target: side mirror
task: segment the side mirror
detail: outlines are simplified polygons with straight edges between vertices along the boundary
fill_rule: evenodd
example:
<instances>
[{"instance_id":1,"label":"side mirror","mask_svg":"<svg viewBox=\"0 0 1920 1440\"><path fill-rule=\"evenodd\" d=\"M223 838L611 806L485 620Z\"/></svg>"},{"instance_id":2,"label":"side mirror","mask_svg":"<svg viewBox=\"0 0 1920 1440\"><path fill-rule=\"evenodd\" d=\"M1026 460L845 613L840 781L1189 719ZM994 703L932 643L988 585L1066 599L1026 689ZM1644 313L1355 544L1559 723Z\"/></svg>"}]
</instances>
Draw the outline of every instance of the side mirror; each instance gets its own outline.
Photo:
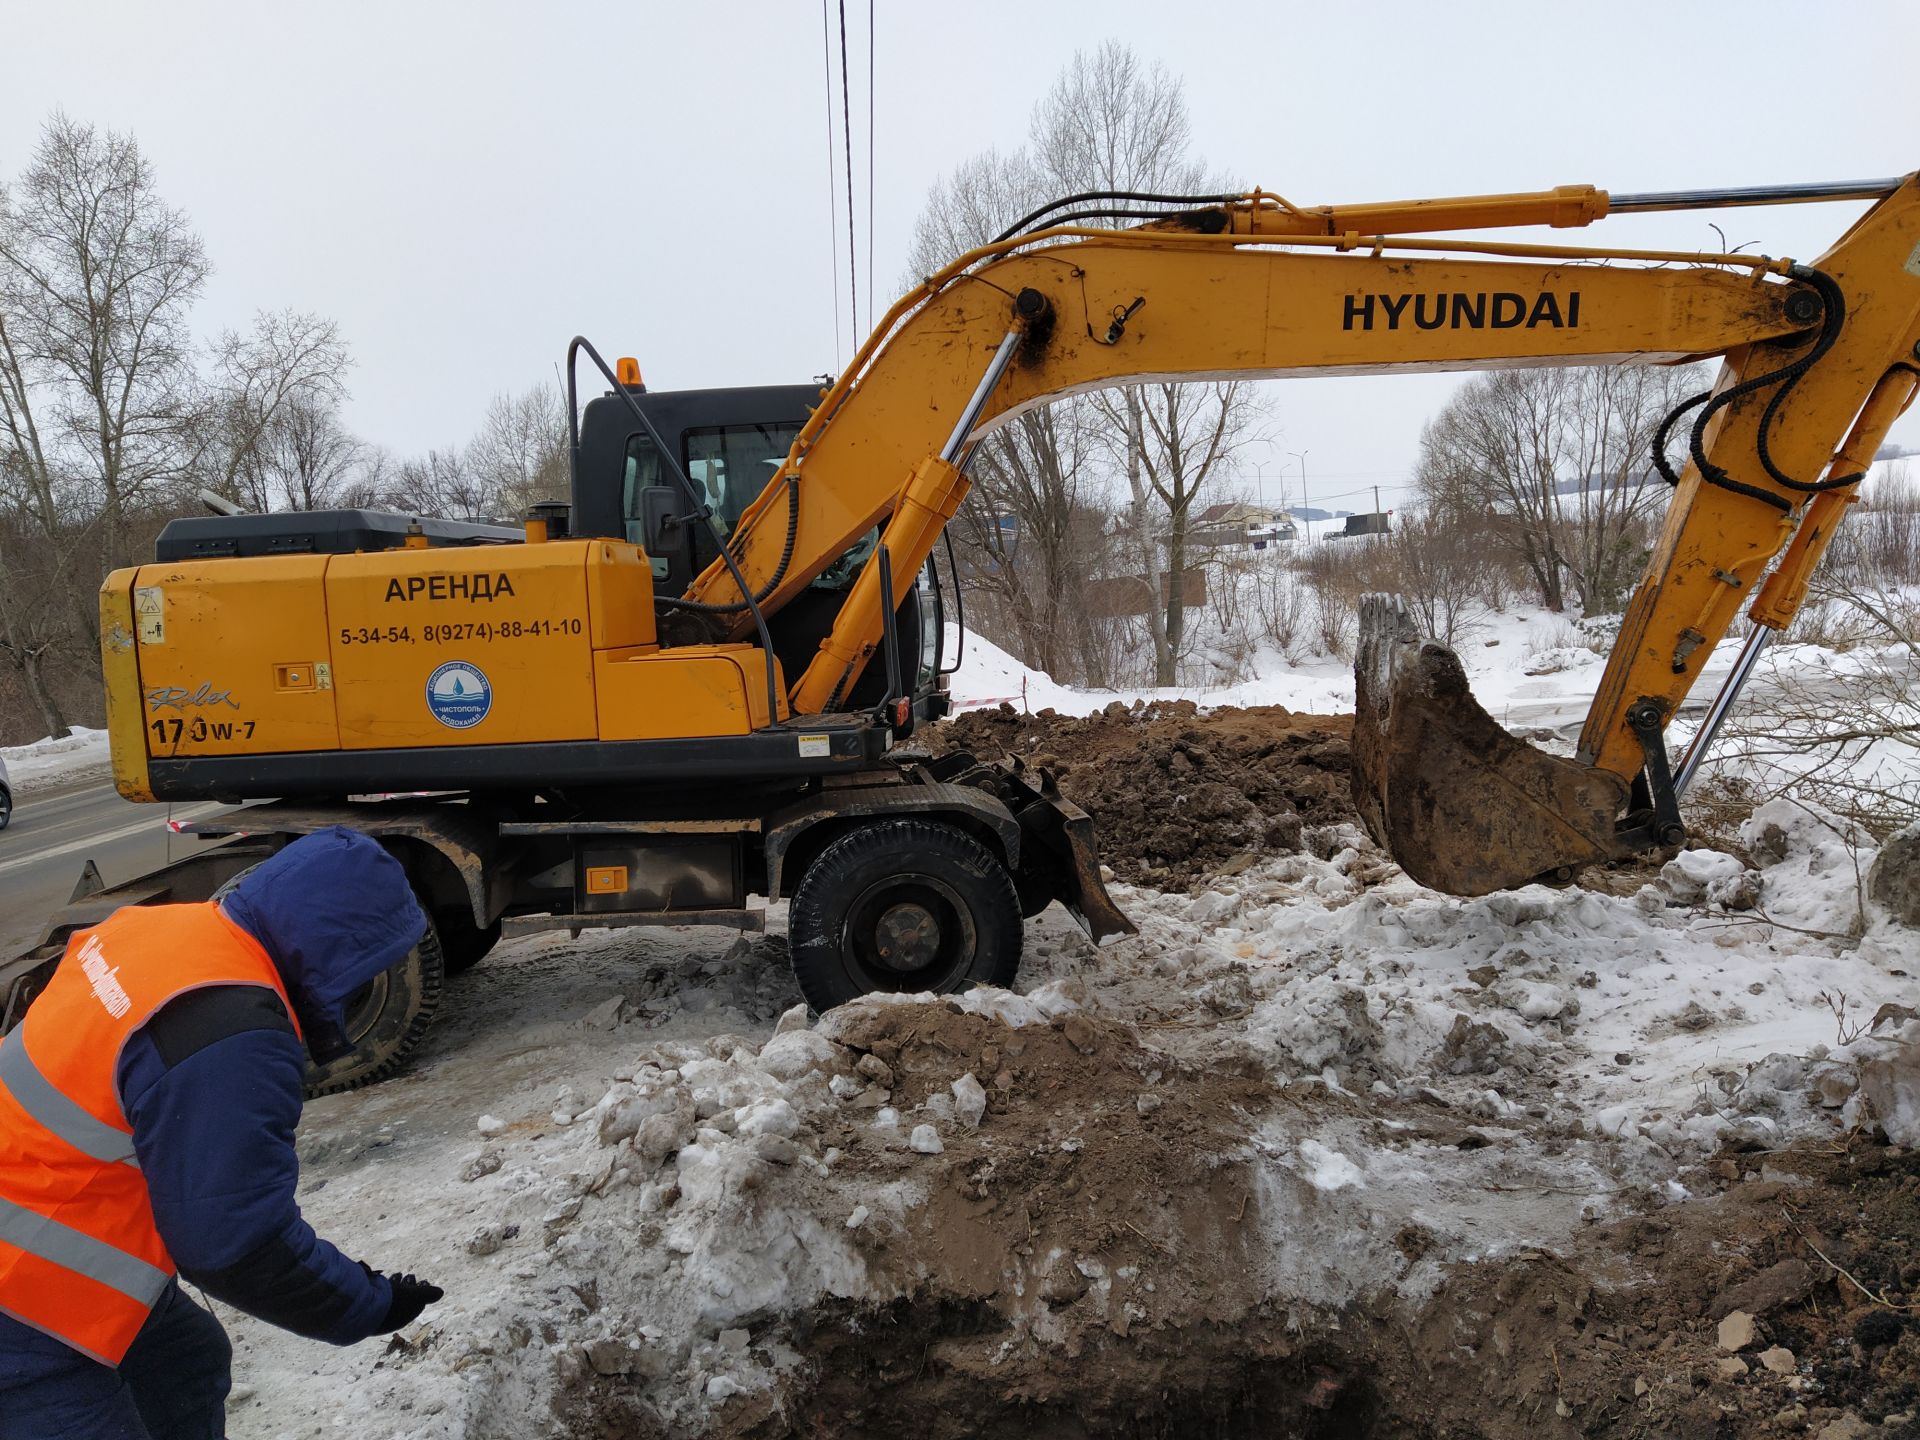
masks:
<instances>
[{"instance_id":1,"label":"side mirror","mask_svg":"<svg viewBox=\"0 0 1920 1440\"><path fill-rule=\"evenodd\" d=\"M656 485L646 487L640 492L643 546L650 557L668 558L686 549L687 535L682 520L686 502L673 487Z\"/></svg>"}]
</instances>

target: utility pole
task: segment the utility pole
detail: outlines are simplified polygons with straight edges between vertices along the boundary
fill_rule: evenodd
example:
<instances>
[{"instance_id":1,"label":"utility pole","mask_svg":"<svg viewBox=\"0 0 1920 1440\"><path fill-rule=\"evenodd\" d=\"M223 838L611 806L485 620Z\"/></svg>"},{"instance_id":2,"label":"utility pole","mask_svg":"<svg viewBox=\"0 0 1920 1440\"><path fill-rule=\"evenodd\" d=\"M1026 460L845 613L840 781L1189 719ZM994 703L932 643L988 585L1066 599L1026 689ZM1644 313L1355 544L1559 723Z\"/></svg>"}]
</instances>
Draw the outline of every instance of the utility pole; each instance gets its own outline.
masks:
<instances>
[{"instance_id":1,"label":"utility pole","mask_svg":"<svg viewBox=\"0 0 1920 1440\"><path fill-rule=\"evenodd\" d=\"M1375 509L1374 514L1378 517L1383 515L1381 508L1379 494L1379 486L1376 484L1372 487L1375 504ZM1382 533L1384 533L1384 522L1382 525Z\"/></svg>"},{"instance_id":2,"label":"utility pole","mask_svg":"<svg viewBox=\"0 0 1920 1440\"><path fill-rule=\"evenodd\" d=\"M1300 465L1302 522L1305 527L1305 539L1311 541L1311 522L1307 494L1306 456L1310 451L1286 452L1291 458L1298 460Z\"/></svg>"}]
</instances>

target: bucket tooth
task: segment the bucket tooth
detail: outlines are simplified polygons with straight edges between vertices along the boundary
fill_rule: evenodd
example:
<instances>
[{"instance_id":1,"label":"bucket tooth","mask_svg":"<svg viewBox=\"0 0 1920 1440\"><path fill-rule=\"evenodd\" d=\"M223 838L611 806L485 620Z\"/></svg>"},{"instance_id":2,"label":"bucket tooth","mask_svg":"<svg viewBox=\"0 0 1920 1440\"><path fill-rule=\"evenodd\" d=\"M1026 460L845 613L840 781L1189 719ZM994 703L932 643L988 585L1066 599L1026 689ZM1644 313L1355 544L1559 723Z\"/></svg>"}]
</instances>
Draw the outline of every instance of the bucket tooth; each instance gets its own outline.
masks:
<instances>
[{"instance_id":1,"label":"bucket tooth","mask_svg":"<svg viewBox=\"0 0 1920 1440\"><path fill-rule=\"evenodd\" d=\"M1474 700L1458 655L1424 633L1398 596L1373 594L1362 597L1357 651L1352 783L1355 802L1366 828L1414 880L1456 895L1480 895L1533 882L1564 883L1582 866L1613 856L1616 818L1629 798L1626 783L1613 773L1548 754L1511 736Z\"/></svg>"}]
</instances>

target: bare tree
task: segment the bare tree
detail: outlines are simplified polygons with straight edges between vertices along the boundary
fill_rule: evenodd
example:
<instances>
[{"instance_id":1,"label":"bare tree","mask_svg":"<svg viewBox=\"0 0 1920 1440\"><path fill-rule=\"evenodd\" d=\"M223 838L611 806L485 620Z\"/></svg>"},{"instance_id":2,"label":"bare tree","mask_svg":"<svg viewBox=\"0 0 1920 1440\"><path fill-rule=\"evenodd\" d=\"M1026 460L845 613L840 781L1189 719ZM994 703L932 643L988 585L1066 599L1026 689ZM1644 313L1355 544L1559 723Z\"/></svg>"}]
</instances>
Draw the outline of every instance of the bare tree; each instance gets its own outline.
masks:
<instances>
[{"instance_id":1,"label":"bare tree","mask_svg":"<svg viewBox=\"0 0 1920 1440\"><path fill-rule=\"evenodd\" d=\"M1154 684L1174 685L1186 631L1186 575L1194 505L1211 483L1224 473L1224 464L1255 430L1257 410L1253 388L1237 381L1199 384L1156 383L1097 397L1095 402L1110 421L1109 441L1116 444L1128 481L1135 548L1146 570L1150 594L1165 596L1162 603L1149 612L1149 632L1154 654Z\"/></svg>"},{"instance_id":2,"label":"bare tree","mask_svg":"<svg viewBox=\"0 0 1920 1440\"><path fill-rule=\"evenodd\" d=\"M49 670L80 653L68 601L73 589L71 562L82 550L75 544L49 545L36 517L9 501L0 512L0 655L32 706L44 733L58 739L70 733L69 718L50 681Z\"/></svg>"},{"instance_id":3,"label":"bare tree","mask_svg":"<svg viewBox=\"0 0 1920 1440\"><path fill-rule=\"evenodd\" d=\"M1617 611L1643 562L1653 520L1667 493L1649 459L1652 440L1663 417L1703 383L1697 368L1614 366L1487 372L1467 381L1423 431L1418 483L1426 500L1451 526L1478 525L1526 567L1546 608L1564 609L1570 584L1587 615Z\"/></svg>"},{"instance_id":4,"label":"bare tree","mask_svg":"<svg viewBox=\"0 0 1920 1440\"><path fill-rule=\"evenodd\" d=\"M162 198L151 163L131 137L98 130L55 113L19 175L0 186L0 652L8 701L54 735L66 733L69 716L90 718L99 710L97 587L105 571L130 564L182 502L189 483L206 484L260 507L316 504L360 466L337 415L349 356L333 322L292 311L260 314L244 334L222 334L209 349L196 344L188 322L210 267L187 218Z\"/></svg>"},{"instance_id":5,"label":"bare tree","mask_svg":"<svg viewBox=\"0 0 1920 1440\"><path fill-rule=\"evenodd\" d=\"M64 654L84 653L84 641L76 621L76 598L92 590L92 566L87 546L94 506L59 463L58 436L45 433L41 402L53 407L44 362L20 342L19 310L8 292L0 288L0 651L47 733L57 739L69 733L69 720L49 681L48 671ZM13 277L0 266L0 287ZM9 218L0 209L0 228ZM77 583L76 571L88 572Z\"/></svg>"},{"instance_id":6,"label":"bare tree","mask_svg":"<svg viewBox=\"0 0 1920 1440\"><path fill-rule=\"evenodd\" d=\"M1009 566L1038 570L1033 584L1023 586L996 560L982 566L1019 614L1025 659L1069 678L1107 684L1106 654L1078 597L1094 574L1085 551L1094 534L1079 516L1112 480L1092 463L1104 455L1126 487L1134 563L1145 569L1148 594L1168 593L1168 604L1148 608L1147 627L1160 683L1172 683L1184 626L1184 590L1162 578L1184 566L1186 529L1191 505L1221 459L1243 439L1253 411L1247 387L1149 385L1094 402L1075 396L1056 402L1043 416L1029 413L991 438L975 457L976 511L993 522L964 524L960 533L993 542L1011 520L1022 547ZM934 188L919 219L910 269L918 277L991 238L1018 217L1059 194L1106 189L1188 194L1205 184L1205 166L1190 156L1191 126L1180 81L1159 64L1147 64L1123 43L1113 41L1075 55L1033 111L1028 147L1012 153L988 151L966 162ZM1080 661L1078 678L1069 664L1068 639ZM1063 613L1075 617L1071 635L1058 623Z\"/></svg>"},{"instance_id":7,"label":"bare tree","mask_svg":"<svg viewBox=\"0 0 1920 1440\"><path fill-rule=\"evenodd\" d=\"M1030 133L1035 165L1052 195L1112 189L1182 195L1225 192L1226 182L1208 182L1204 163L1191 155L1192 130L1181 81L1158 62L1146 64L1124 43L1110 39L1091 52L1078 51L1035 110ZM1126 511L1150 595L1166 595L1166 606L1150 608L1146 616L1156 684L1173 685L1184 627L1184 543L1189 509L1219 457L1237 446L1252 415L1251 390L1239 385L1186 386L1161 384L1121 389L1117 399L1101 398L1099 405L1119 443L1119 457L1130 503ZM1192 400L1199 393L1219 407L1215 419L1231 425L1210 424ZM1148 455L1150 444L1159 446L1158 463ZM1170 547L1163 566L1161 545Z\"/></svg>"},{"instance_id":8,"label":"bare tree","mask_svg":"<svg viewBox=\"0 0 1920 1440\"><path fill-rule=\"evenodd\" d=\"M1094 639L1089 612L1080 595L1106 550L1099 510L1086 499L1090 433L1084 404L1061 404L1026 412L990 439L972 462L979 500L963 518L959 535L975 557L974 575L1002 598L1021 642L1019 648L1026 662L1053 675L1097 685L1107 684L1103 651Z\"/></svg>"},{"instance_id":9,"label":"bare tree","mask_svg":"<svg viewBox=\"0 0 1920 1440\"><path fill-rule=\"evenodd\" d=\"M1822 566L1811 576L1808 599L1784 639L1819 647L1762 668L1724 729L1713 758L1716 767L1768 794L1782 794L1858 823L1879 839L1920 818L1920 488L1902 463L1876 474L1836 531Z\"/></svg>"},{"instance_id":10,"label":"bare tree","mask_svg":"<svg viewBox=\"0 0 1920 1440\"><path fill-rule=\"evenodd\" d=\"M1130 189L1165 194L1188 194L1222 189L1205 183L1205 166L1191 155L1192 129L1182 82L1157 61L1148 66L1121 41L1108 40L1092 51L1077 52L1036 109L1030 129L1033 162L1053 194L1096 189Z\"/></svg>"},{"instance_id":11,"label":"bare tree","mask_svg":"<svg viewBox=\"0 0 1920 1440\"><path fill-rule=\"evenodd\" d=\"M518 395L496 394L476 438L465 446L429 450L423 455L397 461L370 447L353 456L354 478L342 488L351 503L383 505L420 514L459 519L501 518L519 514L535 500L564 497L569 481L565 404L555 388L542 385Z\"/></svg>"},{"instance_id":12,"label":"bare tree","mask_svg":"<svg viewBox=\"0 0 1920 1440\"><path fill-rule=\"evenodd\" d=\"M1477 532L1425 509L1402 512L1388 535L1340 542L1363 553L1363 568L1374 570L1364 589L1398 591L1416 615L1425 631L1450 647L1462 641L1490 609L1488 579L1491 566L1479 549Z\"/></svg>"},{"instance_id":13,"label":"bare tree","mask_svg":"<svg viewBox=\"0 0 1920 1440\"><path fill-rule=\"evenodd\" d=\"M1562 472L1567 381L1565 370L1513 370L1488 371L1467 381L1423 429L1417 481L1424 499L1450 522L1463 524L1478 516L1499 546L1512 552L1532 576L1542 604L1551 611L1564 610L1566 561L1561 551L1559 480Z\"/></svg>"},{"instance_id":14,"label":"bare tree","mask_svg":"<svg viewBox=\"0 0 1920 1440\"><path fill-rule=\"evenodd\" d=\"M1566 456L1576 487L1562 510L1568 536L1561 550L1586 615L1618 612L1645 561L1652 527L1669 493L1650 460L1653 439L1663 419L1688 396L1707 386L1700 367L1610 366L1569 370Z\"/></svg>"},{"instance_id":15,"label":"bare tree","mask_svg":"<svg viewBox=\"0 0 1920 1440\"><path fill-rule=\"evenodd\" d=\"M100 513L102 558L108 566L126 564L128 510L156 487L180 477L190 459L196 414L192 340L185 322L209 269L201 244L182 213L162 200L151 165L130 136L103 133L58 113L47 124L22 177L0 194L0 307L6 311L16 357L37 397L37 434L45 450L59 452L53 463L89 483Z\"/></svg>"},{"instance_id":16,"label":"bare tree","mask_svg":"<svg viewBox=\"0 0 1920 1440\"><path fill-rule=\"evenodd\" d=\"M969 470L975 485L954 527L958 543L969 552L962 578L989 606L981 621L1002 620L1008 628L997 635L1028 663L1066 680L1106 684L1102 651L1093 638L1085 606L1077 601L1092 573L1084 547L1086 502L1096 483L1088 466L1092 415L1086 400L1072 397L1024 414L991 435L977 448ZM1025 150L1008 154L989 150L964 162L932 188L917 221L908 270L917 277L928 274L990 238L1043 201L1048 187Z\"/></svg>"},{"instance_id":17,"label":"bare tree","mask_svg":"<svg viewBox=\"0 0 1920 1440\"><path fill-rule=\"evenodd\" d=\"M306 511L329 508L349 502L355 482L363 479L370 459L368 447L345 428L336 405L296 397L281 413L267 433L259 467L277 508Z\"/></svg>"},{"instance_id":18,"label":"bare tree","mask_svg":"<svg viewBox=\"0 0 1920 1440\"><path fill-rule=\"evenodd\" d=\"M568 423L564 398L554 385L541 384L519 395L499 394L490 402L480 433L464 453L464 464L473 474L473 482L487 498L484 513L506 516L520 515L535 501L565 498L569 488Z\"/></svg>"},{"instance_id":19,"label":"bare tree","mask_svg":"<svg viewBox=\"0 0 1920 1440\"><path fill-rule=\"evenodd\" d=\"M446 450L431 449L421 456L407 459L382 470L382 482L377 491L377 503L419 514L458 519L491 517L495 496L467 462L465 452L457 446Z\"/></svg>"},{"instance_id":20,"label":"bare tree","mask_svg":"<svg viewBox=\"0 0 1920 1440\"><path fill-rule=\"evenodd\" d=\"M203 402L203 474L209 487L260 512L283 508L312 509L325 477L314 468L323 458L315 449L332 449L326 431L339 429L335 413L345 397L345 376L352 360L334 322L315 315L288 311L258 314L247 333L224 332L214 344L210 390Z\"/></svg>"},{"instance_id":21,"label":"bare tree","mask_svg":"<svg viewBox=\"0 0 1920 1440\"><path fill-rule=\"evenodd\" d=\"M992 148L963 161L931 187L916 221L908 260L909 284L916 283L964 253L984 243L1045 201L1047 186L1026 150L1004 153Z\"/></svg>"},{"instance_id":22,"label":"bare tree","mask_svg":"<svg viewBox=\"0 0 1920 1440\"><path fill-rule=\"evenodd\" d=\"M1854 618L1849 644L1860 653L1837 660L1827 649L1761 674L1720 736L1713 758L1716 768L1730 769L1765 793L1797 798L1859 823L1878 839L1920 819L1920 608L1904 592L1879 581L1845 576L1815 587L1815 595L1842 608Z\"/></svg>"}]
</instances>

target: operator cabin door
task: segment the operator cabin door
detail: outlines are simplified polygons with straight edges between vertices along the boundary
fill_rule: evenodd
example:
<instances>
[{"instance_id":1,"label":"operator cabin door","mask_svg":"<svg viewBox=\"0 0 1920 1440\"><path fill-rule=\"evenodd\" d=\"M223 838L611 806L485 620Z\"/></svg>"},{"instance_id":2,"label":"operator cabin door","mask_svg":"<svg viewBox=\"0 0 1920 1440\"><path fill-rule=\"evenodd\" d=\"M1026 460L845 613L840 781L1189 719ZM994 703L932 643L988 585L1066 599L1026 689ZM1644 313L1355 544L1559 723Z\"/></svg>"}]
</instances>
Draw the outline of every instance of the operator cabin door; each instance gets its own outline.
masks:
<instances>
[{"instance_id":1,"label":"operator cabin door","mask_svg":"<svg viewBox=\"0 0 1920 1440\"><path fill-rule=\"evenodd\" d=\"M623 513L627 540L646 549L653 566L655 593L665 595L682 595L695 576L720 557L711 531L665 474L652 440L641 431L627 436L623 485ZM721 534L730 538L744 508L765 488L792 446L801 423L775 421L692 428L680 433L681 463L696 489L701 491Z\"/></svg>"}]
</instances>

